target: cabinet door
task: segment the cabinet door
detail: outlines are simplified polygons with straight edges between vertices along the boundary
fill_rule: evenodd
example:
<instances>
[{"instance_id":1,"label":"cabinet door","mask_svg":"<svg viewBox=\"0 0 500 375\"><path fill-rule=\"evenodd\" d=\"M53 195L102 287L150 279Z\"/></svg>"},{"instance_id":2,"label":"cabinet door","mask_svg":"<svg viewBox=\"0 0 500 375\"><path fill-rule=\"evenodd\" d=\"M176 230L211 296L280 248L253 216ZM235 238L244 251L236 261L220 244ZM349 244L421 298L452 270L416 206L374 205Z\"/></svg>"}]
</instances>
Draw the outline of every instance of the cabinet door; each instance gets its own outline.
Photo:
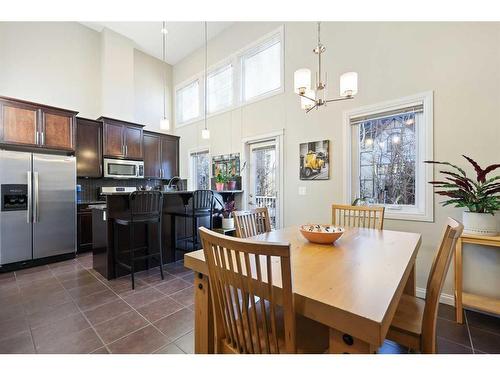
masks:
<instances>
[{"instance_id":1,"label":"cabinet door","mask_svg":"<svg viewBox=\"0 0 500 375\"><path fill-rule=\"evenodd\" d=\"M97 178L102 177L102 124L99 122L77 118L77 127L76 131L77 135L76 139L76 150L77 172L77 177L93 177Z\"/></svg>"},{"instance_id":2,"label":"cabinet door","mask_svg":"<svg viewBox=\"0 0 500 375\"><path fill-rule=\"evenodd\" d=\"M131 126L124 126L124 133L125 157L129 159L143 159L143 152L142 148L143 140L143 132L142 128Z\"/></svg>"},{"instance_id":3,"label":"cabinet door","mask_svg":"<svg viewBox=\"0 0 500 375\"><path fill-rule=\"evenodd\" d=\"M37 145L38 131L38 110L36 107L22 104L16 104L8 102L0 102L0 109L1 113L0 118L0 142L4 143L26 145Z\"/></svg>"},{"instance_id":4,"label":"cabinet door","mask_svg":"<svg viewBox=\"0 0 500 375\"><path fill-rule=\"evenodd\" d=\"M160 136L152 134L145 133L143 137L144 137L144 172L146 178L161 178L161 141Z\"/></svg>"},{"instance_id":5,"label":"cabinet door","mask_svg":"<svg viewBox=\"0 0 500 375\"><path fill-rule=\"evenodd\" d=\"M104 155L114 157L124 157L123 136L123 132L124 126L121 124L104 123L103 127L104 137Z\"/></svg>"},{"instance_id":6,"label":"cabinet door","mask_svg":"<svg viewBox=\"0 0 500 375\"><path fill-rule=\"evenodd\" d=\"M77 213L77 250L80 252L90 250L92 249L92 214L91 210L85 210Z\"/></svg>"},{"instance_id":7,"label":"cabinet door","mask_svg":"<svg viewBox=\"0 0 500 375\"><path fill-rule=\"evenodd\" d=\"M161 142L161 151L162 173L164 179L169 179L175 176L179 176L179 147L178 138L173 137L163 136Z\"/></svg>"},{"instance_id":8,"label":"cabinet door","mask_svg":"<svg viewBox=\"0 0 500 375\"><path fill-rule=\"evenodd\" d=\"M74 150L74 116L55 112L48 112L42 109L42 118L43 116L40 144L43 147L57 149Z\"/></svg>"}]
</instances>

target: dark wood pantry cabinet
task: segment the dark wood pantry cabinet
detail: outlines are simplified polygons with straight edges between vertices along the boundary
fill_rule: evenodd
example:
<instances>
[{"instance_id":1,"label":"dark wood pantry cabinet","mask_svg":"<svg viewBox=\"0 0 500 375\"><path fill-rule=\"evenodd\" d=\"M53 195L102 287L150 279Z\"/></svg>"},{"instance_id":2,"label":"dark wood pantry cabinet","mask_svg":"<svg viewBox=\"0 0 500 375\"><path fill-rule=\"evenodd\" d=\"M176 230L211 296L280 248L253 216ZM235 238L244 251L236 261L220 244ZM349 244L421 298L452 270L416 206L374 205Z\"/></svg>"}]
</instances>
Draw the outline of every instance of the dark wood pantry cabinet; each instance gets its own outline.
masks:
<instances>
[{"instance_id":1,"label":"dark wood pantry cabinet","mask_svg":"<svg viewBox=\"0 0 500 375\"><path fill-rule=\"evenodd\" d=\"M146 131L144 133L144 156L145 178L154 178L169 179L179 174L179 137L170 135Z\"/></svg>"},{"instance_id":2,"label":"dark wood pantry cabinet","mask_svg":"<svg viewBox=\"0 0 500 375\"><path fill-rule=\"evenodd\" d=\"M103 122L103 151L104 157L139 160L143 160L143 125L133 123L101 116L98 120Z\"/></svg>"},{"instance_id":3,"label":"dark wood pantry cabinet","mask_svg":"<svg viewBox=\"0 0 500 375\"><path fill-rule=\"evenodd\" d=\"M76 136L75 126L77 112L16 99L5 97L0 97L0 143L6 145L31 147L65 151L71 152L75 150Z\"/></svg>"},{"instance_id":4,"label":"dark wood pantry cabinet","mask_svg":"<svg viewBox=\"0 0 500 375\"><path fill-rule=\"evenodd\" d=\"M77 161L77 177L86 177L97 178L102 177L102 126L102 122L100 121L77 117L76 157Z\"/></svg>"}]
</instances>

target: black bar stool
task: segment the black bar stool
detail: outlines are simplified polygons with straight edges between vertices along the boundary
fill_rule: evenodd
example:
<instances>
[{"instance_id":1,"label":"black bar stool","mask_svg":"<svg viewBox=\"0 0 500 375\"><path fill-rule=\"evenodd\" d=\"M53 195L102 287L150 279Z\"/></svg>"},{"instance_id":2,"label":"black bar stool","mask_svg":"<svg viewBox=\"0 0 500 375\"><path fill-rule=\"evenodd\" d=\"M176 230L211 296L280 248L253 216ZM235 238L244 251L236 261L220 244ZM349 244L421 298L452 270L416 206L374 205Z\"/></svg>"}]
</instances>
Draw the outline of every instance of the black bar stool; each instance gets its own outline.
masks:
<instances>
[{"instance_id":1,"label":"black bar stool","mask_svg":"<svg viewBox=\"0 0 500 375\"><path fill-rule=\"evenodd\" d=\"M129 210L122 215L119 215L114 221L114 264L130 271L132 284L132 289L135 289L135 281L134 277L135 267L135 262L139 260L148 260L154 258L159 256L161 279L164 280L163 267L162 244L162 213L163 197L161 192L157 191L137 191L130 194L129 199ZM135 247L135 239L134 230L135 224L146 224L147 228L146 242L146 246L140 247ZM129 227L129 249L126 251L120 251L119 246L118 225ZM151 253L151 248L149 232L151 223L158 225L158 252ZM130 258L130 262L126 263L122 256L129 253ZM145 251L145 254L140 255L136 255L136 253Z\"/></svg>"},{"instance_id":2,"label":"black bar stool","mask_svg":"<svg viewBox=\"0 0 500 375\"><path fill-rule=\"evenodd\" d=\"M177 247L177 242L180 241L190 242L192 246L192 250L196 250L199 248L198 227L199 219L205 217L209 217L209 228L212 229L213 223L214 199L214 193L210 190L195 190L190 199L191 203L184 206L184 211L173 211L166 213L171 215L171 221L172 251L175 259L175 254L176 250L190 251L187 249ZM190 236L186 236L182 238L177 238L176 233L176 217L181 217L192 220L192 233Z\"/></svg>"}]
</instances>

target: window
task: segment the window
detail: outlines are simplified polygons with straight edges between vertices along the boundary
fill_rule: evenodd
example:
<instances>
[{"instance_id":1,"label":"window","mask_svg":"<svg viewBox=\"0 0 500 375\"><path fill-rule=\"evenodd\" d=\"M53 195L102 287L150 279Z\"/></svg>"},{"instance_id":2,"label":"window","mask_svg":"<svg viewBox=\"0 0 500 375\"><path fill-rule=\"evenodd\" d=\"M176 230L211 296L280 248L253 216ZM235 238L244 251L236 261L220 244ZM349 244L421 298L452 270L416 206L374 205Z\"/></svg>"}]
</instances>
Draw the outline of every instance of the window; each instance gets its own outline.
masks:
<instances>
[{"instance_id":1,"label":"window","mask_svg":"<svg viewBox=\"0 0 500 375\"><path fill-rule=\"evenodd\" d=\"M232 106L233 102L233 67L231 63L215 71L208 74L207 79L208 107L208 113L214 113Z\"/></svg>"},{"instance_id":2,"label":"window","mask_svg":"<svg viewBox=\"0 0 500 375\"><path fill-rule=\"evenodd\" d=\"M271 40L261 45L242 56L241 60L242 74L242 100L245 102L276 90L280 89L282 85L282 43L279 35Z\"/></svg>"},{"instance_id":3,"label":"window","mask_svg":"<svg viewBox=\"0 0 500 375\"><path fill-rule=\"evenodd\" d=\"M200 103L199 99L200 97L199 80L196 80L181 88L176 91L176 118L178 125L194 119L198 118L200 114Z\"/></svg>"},{"instance_id":4,"label":"window","mask_svg":"<svg viewBox=\"0 0 500 375\"><path fill-rule=\"evenodd\" d=\"M387 218L432 221L432 187L426 182L432 180L432 168L422 162L432 159L432 93L416 98L409 98L368 108L364 110L357 110L347 116L350 129L351 159L351 175L347 177L350 182L350 201L359 198L367 204L385 205Z\"/></svg>"},{"instance_id":5,"label":"window","mask_svg":"<svg viewBox=\"0 0 500 375\"><path fill-rule=\"evenodd\" d=\"M209 154L208 150L203 150L205 151L194 152L190 154L191 164L191 177L193 189L197 190L202 189L210 189L209 162Z\"/></svg>"}]
</instances>

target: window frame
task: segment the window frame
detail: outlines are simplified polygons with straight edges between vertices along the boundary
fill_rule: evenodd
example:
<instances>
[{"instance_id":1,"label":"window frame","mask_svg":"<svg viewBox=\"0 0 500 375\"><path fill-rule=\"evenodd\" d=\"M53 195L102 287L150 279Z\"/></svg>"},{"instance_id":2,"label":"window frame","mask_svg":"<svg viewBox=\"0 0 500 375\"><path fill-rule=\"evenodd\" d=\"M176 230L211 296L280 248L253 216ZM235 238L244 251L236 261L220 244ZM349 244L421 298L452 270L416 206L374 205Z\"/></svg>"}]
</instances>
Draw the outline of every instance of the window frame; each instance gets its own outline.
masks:
<instances>
[{"instance_id":1,"label":"window frame","mask_svg":"<svg viewBox=\"0 0 500 375\"><path fill-rule=\"evenodd\" d=\"M209 66L206 71L208 75L221 68L226 65L232 64L233 68L233 102L231 106L212 113L207 113L207 119L245 106L259 101L285 92L285 83L284 42L284 24L280 26L240 49L230 54L226 57ZM242 56L268 43L278 37L281 44L281 59L280 64L281 68L280 83L280 88L253 98L247 101L242 101ZM193 124L202 120L204 113L204 71L201 71L178 83L174 88L174 110L175 128L179 128ZM196 118L183 122L178 122L177 113L177 91L195 81L199 79L199 97L200 115Z\"/></svg>"},{"instance_id":2,"label":"window frame","mask_svg":"<svg viewBox=\"0 0 500 375\"><path fill-rule=\"evenodd\" d=\"M433 187L427 182L433 180L433 165L423 163L424 160L433 160L433 92L429 91L414 95L345 111L343 115L344 161L346 166L344 170L344 200L345 204L351 204L354 192L359 194L359 187L352 186L353 176L352 154L353 150L353 143L351 119L363 116L374 116L379 113L398 110L413 106L423 105L423 111L420 124L417 129L416 179L416 209L409 209L399 205L386 205L385 217L388 219L433 222L434 218L434 206Z\"/></svg>"},{"instance_id":3,"label":"window frame","mask_svg":"<svg viewBox=\"0 0 500 375\"><path fill-rule=\"evenodd\" d=\"M197 190L198 188L196 185L196 179L194 175L195 172L193 166L193 160L192 158L194 154L207 153L207 154L209 161L208 175L209 181L209 190L211 187L211 177L212 179L211 172L211 155L209 147L198 147L200 148L196 148L190 149L188 152L189 168L189 185L191 190Z\"/></svg>"},{"instance_id":4,"label":"window frame","mask_svg":"<svg viewBox=\"0 0 500 375\"><path fill-rule=\"evenodd\" d=\"M201 95L203 83L202 78L197 76L183 82L175 87L174 103L175 117L174 115L176 126L182 124L186 124L198 121L203 117L203 104L201 101L202 96ZM178 113L178 100L177 93L182 90L195 83L198 82L198 116L183 122L179 122Z\"/></svg>"},{"instance_id":5,"label":"window frame","mask_svg":"<svg viewBox=\"0 0 500 375\"><path fill-rule=\"evenodd\" d=\"M208 83L208 79L211 75L215 75L226 69L227 67L231 67L232 71L232 86L231 90L232 98L231 105L225 107L211 113L207 108L207 117L216 115L227 111L235 108L235 100L237 100L235 93L235 80L236 76L235 72L236 68L233 60L225 60L215 65L209 70L207 70L207 85ZM204 91L201 94L201 99L203 99ZM208 105L209 98L208 96L207 101ZM201 106L204 107L204 101ZM207 96L208 94L208 86L207 88Z\"/></svg>"}]
</instances>

